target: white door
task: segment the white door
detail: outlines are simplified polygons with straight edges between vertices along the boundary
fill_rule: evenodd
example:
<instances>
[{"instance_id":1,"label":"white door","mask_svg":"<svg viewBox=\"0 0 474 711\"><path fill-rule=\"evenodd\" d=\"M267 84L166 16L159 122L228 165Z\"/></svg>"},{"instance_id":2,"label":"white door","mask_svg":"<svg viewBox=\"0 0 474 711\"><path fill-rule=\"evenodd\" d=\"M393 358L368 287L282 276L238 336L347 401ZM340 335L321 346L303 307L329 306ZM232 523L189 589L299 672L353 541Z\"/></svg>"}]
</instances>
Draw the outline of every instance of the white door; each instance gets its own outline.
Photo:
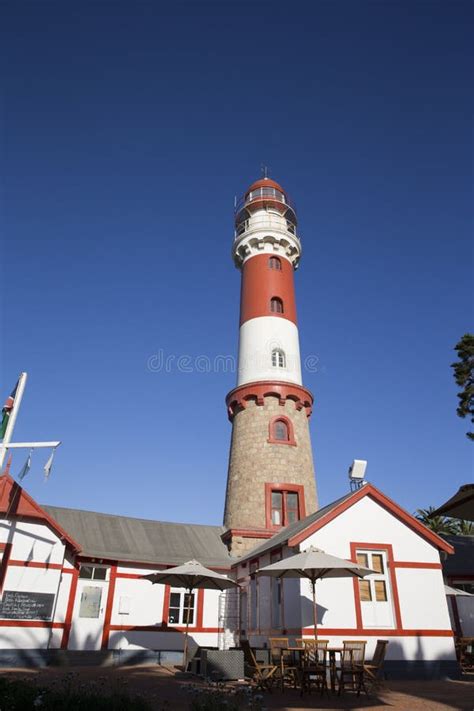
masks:
<instances>
[{"instance_id":1,"label":"white door","mask_svg":"<svg viewBox=\"0 0 474 711\"><path fill-rule=\"evenodd\" d=\"M361 604L362 622L364 628L394 628L394 622L392 600L392 595L388 571L386 551L367 551L357 550L357 559L360 564L372 569L377 572L359 581L359 591Z\"/></svg>"},{"instance_id":2,"label":"white door","mask_svg":"<svg viewBox=\"0 0 474 711\"><path fill-rule=\"evenodd\" d=\"M77 588L73 614L70 639L68 648L80 650L99 650L101 646L108 590L108 569L88 566L82 566Z\"/></svg>"}]
</instances>

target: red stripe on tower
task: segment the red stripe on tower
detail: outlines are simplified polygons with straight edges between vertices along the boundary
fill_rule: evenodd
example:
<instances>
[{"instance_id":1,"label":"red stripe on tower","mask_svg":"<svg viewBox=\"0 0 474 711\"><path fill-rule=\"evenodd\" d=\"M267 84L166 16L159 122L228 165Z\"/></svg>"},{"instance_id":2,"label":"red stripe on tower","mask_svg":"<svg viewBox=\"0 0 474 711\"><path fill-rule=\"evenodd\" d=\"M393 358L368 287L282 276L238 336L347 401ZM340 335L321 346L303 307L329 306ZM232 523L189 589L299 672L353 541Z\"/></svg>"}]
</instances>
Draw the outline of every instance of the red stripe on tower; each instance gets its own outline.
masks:
<instances>
[{"instance_id":1,"label":"red stripe on tower","mask_svg":"<svg viewBox=\"0 0 474 711\"><path fill-rule=\"evenodd\" d=\"M242 269L241 303L240 314L240 325L251 319L264 316L271 316L288 319L297 325L293 272L294 268L290 261L271 254L266 254L253 256L244 262Z\"/></svg>"}]
</instances>

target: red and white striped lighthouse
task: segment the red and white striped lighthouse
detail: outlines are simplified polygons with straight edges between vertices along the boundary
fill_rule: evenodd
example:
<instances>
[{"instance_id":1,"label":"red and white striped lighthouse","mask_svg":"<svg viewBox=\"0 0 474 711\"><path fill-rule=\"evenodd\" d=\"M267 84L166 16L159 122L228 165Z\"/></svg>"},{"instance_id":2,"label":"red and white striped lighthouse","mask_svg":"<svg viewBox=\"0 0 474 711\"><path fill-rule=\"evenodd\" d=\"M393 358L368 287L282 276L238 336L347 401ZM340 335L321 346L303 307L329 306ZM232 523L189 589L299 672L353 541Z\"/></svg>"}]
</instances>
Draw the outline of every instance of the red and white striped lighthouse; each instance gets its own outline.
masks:
<instances>
[{"instance_id":1,"label":"red and white striped lighthouse","mask_svg":"<svg viewBox=\"0 0 474 711\"><path fill-rule=\"evenodd\" d=\"M236 266L242 271L238 371L237 387L229 393L226 400L229 417L233 425L224 519L227 530L225 537L233 554L240 555L255 545L259 539L269 537L278 529L314 511L317 506L313 461L308 423L314 398L302 385L301 366L294 286L294 273L301 255L301 244L297 234L296 212L284 189L272 179L264 178L252 184L236 207L233 255Z\"/></svg>"}]
</instances>

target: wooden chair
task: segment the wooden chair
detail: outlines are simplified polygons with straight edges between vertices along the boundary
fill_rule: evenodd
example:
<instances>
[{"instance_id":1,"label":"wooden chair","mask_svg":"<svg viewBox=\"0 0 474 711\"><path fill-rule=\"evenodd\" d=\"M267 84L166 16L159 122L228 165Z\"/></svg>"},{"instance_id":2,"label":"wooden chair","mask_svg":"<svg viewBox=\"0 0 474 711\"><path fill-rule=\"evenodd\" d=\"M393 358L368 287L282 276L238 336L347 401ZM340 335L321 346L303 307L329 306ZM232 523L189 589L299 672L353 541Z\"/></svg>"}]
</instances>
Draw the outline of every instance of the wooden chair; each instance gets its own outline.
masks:
<instances>
[{"instance_id":1,"label":"wooden chair","mask_svg":"<svg viewBox=\"0 0 474 711\"><path fill-rule=\"evenodd\" d=\"M463 673L472 673L474 670L474 637L463 637L456 640L456 651L458 660Z\"/></svg>"},{"instance_id":2,"label":"wooden chair","mask_svg":"<svg viewBox=\"0 0 474 711\"><path fill-rule=\"evenodd\" d=\"M377 641L373 657L371 661L363 664L364 678L365 685L373 689L377 683L378 677L384 661L387 647L389 642L388 640L377 640Z\"/></svg>"},{"instance_id":3,"label":"wooden chair","mask_svg":"<svg viewBox=\"0 0 474 711\"><path fill-rule=\"evenodd\" d=\"M359 697L362 687L367 695L367 691L364 680L364 666L366 641L343 641L343 649L341 657L341 662L339 670L339 696L345 689L347 681L351 684L351 688L356 691Z\"/></svg>"},{"instance_id":4,"label":"wooden chair","mask_svg":"<svg viewBox=\"0 0 474 711\"><path fill-rule=\"evenodd\" d=\"M301 669L301 696L306 691L310 692L313 682L320 690L322 696L325 690L329 696L327 682L327 674L328 670L327 663L327 647L330 640L303 640L304 650Z\"/></svg>"},{"instance_id":5,"label":"wooden chair","mask_svg":"<svg viewBox=\"0 0 474 711\"><path fill-rule=\"evenodd\" d=\"M241 640L241 646L244 653L245 669L246 673L256 685L256 689L265 690L271 693L274 680L279 667L273 664L263 664L258 662L248 640Z\"/></svg>"},{"instance_id":6,"label":"wooden chair","mask_svg":"<svg viewBox=\"0 0 474 711\"><path fill-rule=\"evenodd\" d=\"M282 693L284 690L285 680L290 679L293 683L295 689L298 681L298 668L293 662L292 656L288 649L289 643L289 639L286 637L269 637L270 653L270 659L271 663L277 666L279 670L277 676L279 677Z\"/></svg>"}]
</instances>

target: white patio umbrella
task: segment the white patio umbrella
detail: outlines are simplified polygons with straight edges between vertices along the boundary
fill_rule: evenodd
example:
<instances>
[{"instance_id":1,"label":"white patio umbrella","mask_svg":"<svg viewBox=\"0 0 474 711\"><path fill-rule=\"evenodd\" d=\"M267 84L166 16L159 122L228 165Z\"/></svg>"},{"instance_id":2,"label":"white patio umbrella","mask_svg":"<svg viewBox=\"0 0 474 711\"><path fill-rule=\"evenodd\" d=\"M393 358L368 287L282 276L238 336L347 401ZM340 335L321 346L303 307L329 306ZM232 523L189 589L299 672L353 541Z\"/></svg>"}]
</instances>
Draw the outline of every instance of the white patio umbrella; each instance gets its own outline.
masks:
<instances>
[{"instance_id":1,"label":"white patio umbrella","mask_svg":"<svg viewBox=\"0 0 474 711\"><path fill-rule=\"evenodd\" d=\"M186 627L183 655L183 667L185 671L187 664L188 633L191 596L195 589L210 589L222 591L236 587L239 587L237 583L225 576L205 567L196 560L191 560L182 565L167 569L165 569L142 577L154 583L167 584L172 586L185 588L187 592Z\"/></svg>"},{"instance_id":2,"label":"white patio umbrella","mask_svg":"<svg viewBox=\"0 0 474 711\"><path fill-rule=\"evenodd\" d=\"M376 572L370 569L353 562L330 555L313 546L302 552L264 567L257 571L257 575L274 577L279 579L288 578L305 578L310 581L312 589L314 635L317 640L317 618L316 595L315 587L317 579L354 577L361 578Z\"/></svg>"}]
</instances>

